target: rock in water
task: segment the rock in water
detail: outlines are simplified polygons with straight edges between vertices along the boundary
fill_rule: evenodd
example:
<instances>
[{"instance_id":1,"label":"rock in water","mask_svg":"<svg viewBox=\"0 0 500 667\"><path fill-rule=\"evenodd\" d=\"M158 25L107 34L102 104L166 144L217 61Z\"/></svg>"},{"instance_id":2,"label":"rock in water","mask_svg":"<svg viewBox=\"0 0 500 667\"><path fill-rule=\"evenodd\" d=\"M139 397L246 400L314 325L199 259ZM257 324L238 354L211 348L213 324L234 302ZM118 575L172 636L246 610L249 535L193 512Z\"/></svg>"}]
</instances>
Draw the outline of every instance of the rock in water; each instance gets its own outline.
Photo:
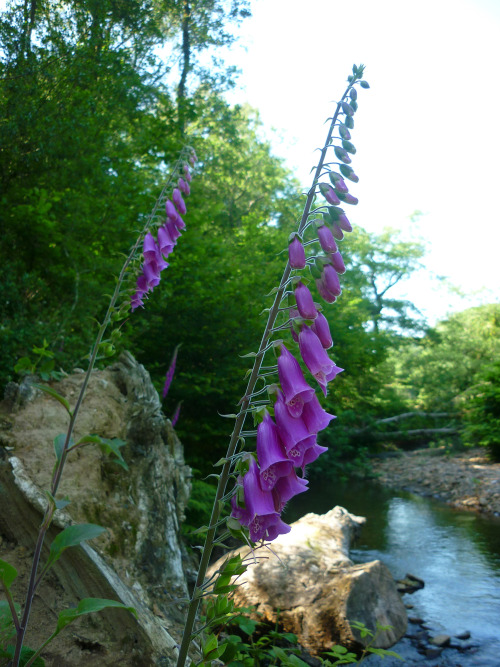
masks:
<instances>
[{"instance_id":1,"label":"rock in water","mask_svg":"<svg viewBox=\"0 0 500 667\"><path fill-rule=\"evenodd\" d=\"M330 649L333 644L340 644L348 648L358 649L369 642L371 638L362 638L359 632L352 627L352 622L361 622L374 632L377 625L391 625L391 630L379 632L373 645L380 648L387 648L393 645L404 635L407 625L407 614L393 578L387 568L379 561L355 565L349 558L350 543L366 519L351 514L341 507L336 507L324 515L308 514L293 524L291 532L280 536L271 544L270 551L263 549L256 552L257 563L252 563L252 555L247 548L241 548L231 554L239 553L250 565L235 593L236 603L240 606L255 606L262 619L274 624L278 621L285 631L296 633L300 644L314 655ZM212 573L224 562L222 558L211 568Z\"/></svg>"}]
</instances>

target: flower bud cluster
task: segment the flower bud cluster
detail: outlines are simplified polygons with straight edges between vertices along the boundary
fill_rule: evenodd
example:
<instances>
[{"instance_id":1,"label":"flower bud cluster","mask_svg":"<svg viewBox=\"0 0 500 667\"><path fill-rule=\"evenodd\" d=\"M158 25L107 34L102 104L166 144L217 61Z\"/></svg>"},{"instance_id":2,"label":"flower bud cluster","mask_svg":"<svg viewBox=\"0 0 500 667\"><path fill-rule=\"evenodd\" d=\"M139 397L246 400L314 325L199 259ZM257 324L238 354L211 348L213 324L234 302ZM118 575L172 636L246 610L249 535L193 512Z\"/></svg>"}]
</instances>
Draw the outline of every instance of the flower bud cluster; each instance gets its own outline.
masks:
<instances>
[{"instance_id":1,"label":"flower bud cluster","mask_svg":"<svg viewBox=\"0 0 500 667\"><path fill-rule=\"evenodd\" d=\"M133 311L140 306L144 306L144 297L160 283L161 272L169 266L166 259L173 250L181 233L186 227L182 216L186 214L187 208L183 196L190 195L190 184L192 177L189 165L186 162L183 166L183 173L172 193L171 199L167 199L165 206L166 212L166 219L163 225L158 228L156 239L149 230L145 236L143 244L143 262L140 274L137 279L135 291L131 299L131 310ZM193 150L189 159L191 166L195 165L197 158L196 154Z\"/></svg>"},{"instance_id":2,"label":"flower bud cluster","mask_svg":"<svg viewBox=\"0 0 500 667\"><path fill-rule=\"evenodd\" d=\"M235 492L231 500L232 511L231 516L248 529L251 541L270 540L290 531L290 527L283 522L280 515L286 503L294 496L307 490L308 481L304 478L306 466L328 449L317 443L318 433L327 427L334 417L321 407L314 388L307 381L299 362L282 341L273 343L278 355L277 365L279 384L267 388L275 404L269 409L257 408L255 412L258 420L256 457L247 453L241 465L246 471L238 477ZM349 191L346 181L358 182L358 177L349 165L356 150L352 143L350 130L354 127L353 117L357 109L357 92L353 85L361 80L363 69L353 67L353 76L349 78L349 87L338 107L336 117L340 144L333 147L339 166L338 171L328 170L330 183L319 183L319 191L329 205L320 207L322 219L314 218L319 243L324 254L306 258L301 229L290 236L288 248L289 268L299 272L308 265L320 296L328 303L333 303L341 294L340 275L345 272L345 265L336 243L353 229L341 204L355 205L359 202ZM293 291L283 298L293 299L288 308L292 337L297 344L303 364L326 397L328 384L342 371L330 358L327 351L333 344L329 325L302 276L292 276Z\"/></svg>"}]
</instances>

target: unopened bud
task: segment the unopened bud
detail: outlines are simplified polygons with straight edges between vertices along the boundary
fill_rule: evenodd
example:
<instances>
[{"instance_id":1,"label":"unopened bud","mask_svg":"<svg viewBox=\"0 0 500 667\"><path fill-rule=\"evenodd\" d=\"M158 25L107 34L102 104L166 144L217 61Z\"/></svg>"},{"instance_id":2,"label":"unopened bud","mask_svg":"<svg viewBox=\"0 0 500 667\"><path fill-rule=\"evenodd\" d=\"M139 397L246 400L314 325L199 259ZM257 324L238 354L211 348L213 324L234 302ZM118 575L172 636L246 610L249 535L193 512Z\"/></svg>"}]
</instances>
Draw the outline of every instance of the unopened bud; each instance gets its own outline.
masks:
<instances>
[{"instance_id":1,"label":"unopened bud","mask_svg":"<svg viewBox=\"0 0 500 667\"><path fill-rule=\"evenodd\" d=\"M347 204L356 205L358 204L358 199L352 195L348 193L343 193L339 192L338 195L339 199L343 202Z\"/></svg>"},{"instance_id":2,"label":"unopened bud","mask_svg":"<svg viewBox=\"0 0 500 667\"><path fill-rule=\"evenodd\" d=\"M345 140L342 141L342 146L345 151L354 155L356 153L356 149L354 145L349 141Z\"/></svg>"},{"instance_id":3,"label":"unopened bud","mask_svg":"<svg viewBox=\"0 0 500 667\"><path fill-rule=\"evenodd\" d=\"M350 104L354 111L357 111L358 107L358 102L355 100L351 100Z\"/></svg>"},{"instance_id":4,"label":"unopened bud","mask_svg":"<svg viewBox=\"0 0 500 667\"><path fill-rule=\"evenodd\" d=\"M344 139L348 140L352 137L347 127L342 123L340 124L339 125L339 133L341 138Z\"/></svg>"},{"instance_id":5,"label":"unopened bud","mask_svg":"<svg viewBox=\"0 0 500 667\"><path fill-rule=\"evenodd\" d=\"M305 267L306 261L305 256L305 252L302 244L297 236L295 235L288 248L289 254L289 259L290 267L294 269L301 269Z\"/></svg>"},{"instance_id":6,"label":"unopened bud","mask_svg":"<svg viewBox=\"0 0 500 667\"><path fill-rule=\"evenodd\" d=\"M339 204L340 200L333 189L329 184L322 183L318 185L321 193L330 204L335 205Z\"/></svg>"},{"instance_id":7,"label":"unopened bud","mask_svg":"<svg viewBox=\"0 0 500 667\"><path fill-rule=\"evenodd\" d=\"M343 231L337 223L333 223L332 226L332 233L335 239L336 239L340 242L344 237Z\"/></svg>"},{"instance_id":8,"label":"unopened bud","mask_svg":"<svg viewBox=\"0 0 500 667\"><path fill-rule=\"evenodd\" d=\"M338 274L343 274L346 270L344 262L342 256L339 251L330 255L330 259L333 267Z\"/></svg>"},{"instance_id":9,"label":"unopened bud","mask_svg":"<svg viewBox=\"0 0 500 667\"><path fill-rule=\"evenodd\" d=\"M353 87L350 91L349 95L352 101L357 99L357 90L354 88Z\"/></svg>"},{"instance_id":10,"label":"unopened bud","mask_svg":"<svg viewBox=\"0 0 500 667\"><path fill-rule=\"evenodd\" d=\"M352 107L349 103L345 102L341 102L341 106L344 113L347 117L354 115L354 111Z\"/></svg>"},{"instance_id":11,"label":"unopened bud","mask_svg":"<svg viewBox=\"0 0 500 667\"><path fill-rule=\"evenodd\" d=\"M356 183L359 181L359 177L355 174L352 168L346 165L340 165L340 170L344 177L351 181Z\"/></svg>"},{"instance_id":12,"label":"unopened bud","mask_svg":"<svg viewBox=\"0 0 500 667\"><path fill-rule=\"evenodd\" d=\"M346 214L342 214L339 218L336 224L342 230L346 232L352 232L353 229L348 219L345 215Z\"/></svg>"},{"instance_id":13,"label":"unopened bud","mask_svg":"<svg viewBox=\"0 0 500 667\"><path fill-rule=\"evenodd\" d=\"M346 116L345 120L345 124L347 128L352 129L354 128L354 119L351 117L353 116Z\"/></svg>"},{"instance_id":14,"label":"unopened bud","mask_svg":"<svg viewBox=\"0 0 500 667\"><path fill-rule=\"evenodd\" d=\"M329 227L325 225L321 225L317 230L318 238L321 246L324 252L331 253L337 252L337 246L335 240L331 231Z\"/></svg>"},{"instance_id":15,"label":"unopened bud","mask_svg":"<svg viewBox=\"0 0 500 667\"><path fill-rule=\"evenodd\" d=\"M348 154L343 148L336 146L335 145L334 150L335 154L338 159L346 164L350 164L352 161Z\"/></svg>"},{"instance_id":16,"label":"unopened bud","mask_svg":"<svg viewBox=\"0 0 500 667\"><path fill-rule=\"evenodd\" d=\"M371 88L368 82L364 80L363 80L361 81L360 82L360 86L365 89Z\"/></svg>"}]
</instances>

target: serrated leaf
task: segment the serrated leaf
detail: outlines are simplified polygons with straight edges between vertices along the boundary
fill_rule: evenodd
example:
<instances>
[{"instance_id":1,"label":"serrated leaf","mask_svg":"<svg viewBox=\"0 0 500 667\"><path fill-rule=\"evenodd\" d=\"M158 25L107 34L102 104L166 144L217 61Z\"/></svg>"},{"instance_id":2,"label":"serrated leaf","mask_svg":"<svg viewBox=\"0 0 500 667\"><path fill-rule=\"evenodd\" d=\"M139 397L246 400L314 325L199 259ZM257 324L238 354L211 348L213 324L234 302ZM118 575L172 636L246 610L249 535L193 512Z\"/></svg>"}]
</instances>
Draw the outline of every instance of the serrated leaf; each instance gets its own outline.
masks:
<instances>
[{"instance_id":1,"label":"serrated leaf","mask_svg":"<svg viewBox=\"0 0 500 667\"><path fill-rule=\"evenodd\" d=\"M54 564L60 557L65 549L78 545L82 542L97 537L105 531L103 527L93 524L76 524L67 527L56 536L51 545L48 559L45 568L46 570Z\"/></svg>"},{"instance_id":2,"label":"serrated leaf","mask_svg":"<svg viewBox=\"0 0 500 667\"><path fill-rule=\"evenodd\" d=\"M77 607L64 610L59 613L55 634L57 634L69 624L79 617L86 614L98 612L106 608L121 608L129 611L137 617L137 612L133 607L127 606L122 603L113 600L94 598L84 598L78 603Z\"/></svg>"},{"instance_id":3,"label":"serrated leaf","mask_svg":"<svg viewBox=\"0 0 500 667\"><path fill-rule=\"evenodd\" d=\"M46 393L55 399L63 405L68 413L71 418L73 415L69 405L69 402L62 396L52 388L46 385L34 384L32 386Z\"/></svg>"},{"instance_id":4,"label":"serrated leaf","mask_svg":"<svg viewBox=\"0 0 500 667\"><path fill-rule=\"evenodd\" d=\"M0 580L7 589L9 589L15 579L18 575L16 568L11 565L7 562L0 559Z\"/></svg>"}]
</instances>

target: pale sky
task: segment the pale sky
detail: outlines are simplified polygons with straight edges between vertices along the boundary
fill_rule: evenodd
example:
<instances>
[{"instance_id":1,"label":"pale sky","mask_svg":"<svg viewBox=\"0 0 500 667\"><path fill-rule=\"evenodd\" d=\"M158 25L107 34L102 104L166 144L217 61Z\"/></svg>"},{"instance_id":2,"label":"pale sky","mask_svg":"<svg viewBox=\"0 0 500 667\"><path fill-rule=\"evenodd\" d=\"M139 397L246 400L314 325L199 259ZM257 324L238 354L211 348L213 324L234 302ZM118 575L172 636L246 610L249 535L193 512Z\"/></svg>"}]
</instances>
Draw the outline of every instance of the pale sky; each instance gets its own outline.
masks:
<instances>
[{"instance_id":1,"label":"pale sky","mask_svg":"<svg viewBox=\"0 0 500 667\"><path fill-rule=\"evenodd\" d=\"M314 149L323 144L326 132L324 122L334 109L334 101L342 94L353 63L366 65L365 76L372 88L361 91L352 136L358 151L352 162L361 182L350 189L360 200L359 206L350 208L350 221L376 233L387 225L404 231L406 238L422 237L427 244L426 269L405 282L399 295L411 299L432 323L452 311L500 299L500 214L496 199L500 174L500 0L276 0L251 0L253 17L242 22L238 43L224 54L228 65L233 63L242 70L238 88L229 95L230 102L246 102L258 109L275 154L284 158L305 188L310 186L310 169L315 163ZM458 299L437 276L443 276L470 297ZM410 215L418 209L424 213L418 225L411 224Z\"/></svg>"},{"instance_id":2,"label":"pale sky","mask_svg":"<svg viewBox=\"0 0 500 667\"><path fill-rule=\"evenodd\" d=\"M365 77L372 89L360 91L352 139L358 150L352 164L361 182L351 190L361 202L349 210L351 222L375 233L387 225L403 230L407 237L421 236L427 244L426 268L403 285L402 295L412 300L432 322L454 310L500 300L499 244L500 240L500 215L497 203L500 156L500 47L500 0L326 0L252 0L253 17L241 24L239 44L225 58L242 69L238 90L230 94L231 101L248 102L259 110L275 154L284 157L305 188L310 184L309 172L314 163L313 149L323 143L326 132L324 122L333 110L332 101L341 96L353 62L366 64ZM452 295L434 275L444 276L470 296L464 300ZM408 219L416 209L425 213L416 227Z\"/></svg>"}]
</instances>

